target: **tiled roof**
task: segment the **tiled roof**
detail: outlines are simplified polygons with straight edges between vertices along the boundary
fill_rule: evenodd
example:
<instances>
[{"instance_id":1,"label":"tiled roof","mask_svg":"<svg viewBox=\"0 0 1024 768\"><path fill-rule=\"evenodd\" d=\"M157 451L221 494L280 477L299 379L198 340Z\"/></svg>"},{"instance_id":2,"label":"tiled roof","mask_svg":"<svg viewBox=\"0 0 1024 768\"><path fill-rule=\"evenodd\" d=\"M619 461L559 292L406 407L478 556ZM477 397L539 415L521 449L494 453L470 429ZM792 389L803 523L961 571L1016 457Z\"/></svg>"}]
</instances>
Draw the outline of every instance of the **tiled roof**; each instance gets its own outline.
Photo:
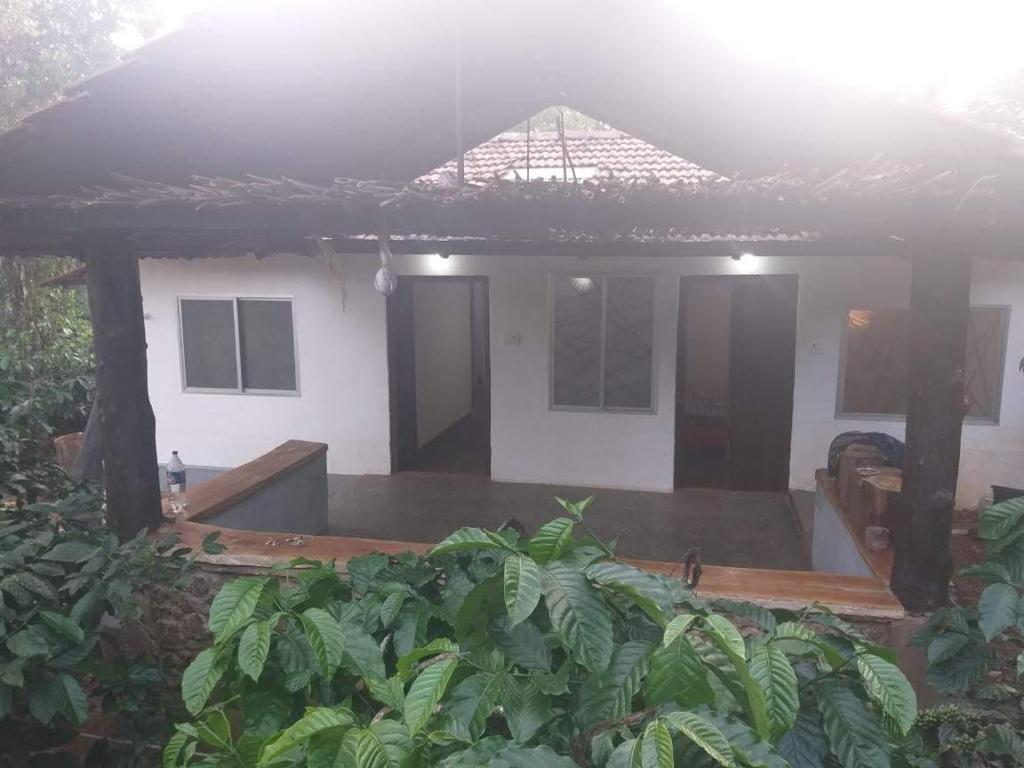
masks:
<instances>
[{"instance_id":1,"label":"tiled roof","mask_svg":"<svg viewBox=\"0 0 1024 768\"><path fill-rule=\"evenodd\" d=\"M665 184L687 182L696 184L714 178L716 174L646 142L615 130L599 131L566 131L566 149L579 179L594 178L613 178L623 181L653 181ZM465 153L465 180L471 183L484 183L499 178L526 180L527 154L527 134L510 132L498 135ZM530 134L529 149L530 179L562 179L563 151L557 132L534 132ZM437 182L456 177L457 165L454 159L420 177L420 181ZM572 180L572 170L566 162L565 171L568 178Z\"/></svg>"}]
</instances>

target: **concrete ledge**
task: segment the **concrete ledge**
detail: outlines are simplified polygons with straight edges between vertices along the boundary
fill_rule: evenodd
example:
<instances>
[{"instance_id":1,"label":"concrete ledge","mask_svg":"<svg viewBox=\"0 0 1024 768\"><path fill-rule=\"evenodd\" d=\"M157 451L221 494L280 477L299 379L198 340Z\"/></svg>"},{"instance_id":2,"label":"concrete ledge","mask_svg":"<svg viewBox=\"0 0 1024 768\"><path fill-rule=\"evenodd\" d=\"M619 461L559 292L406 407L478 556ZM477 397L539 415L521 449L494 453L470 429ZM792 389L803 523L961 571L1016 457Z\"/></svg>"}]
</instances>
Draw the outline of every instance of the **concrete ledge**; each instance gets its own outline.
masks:
<instances>
[{"instance_id":1,"label":"concrete ledge","mask_svg":"<svg viewBox=\"0 0 1024 768\"><path fill-rule=\"evenodd\" d=\"M263 532L276 532L292 534L319 534L327 529L326 444L292 440L251 461L188 489L188 502L183 521L202 522L220 527ZM165 500L165 508L170 504Z\"/></svg>"},{"instance_id":2,"label":"concrete ledge","mask_svg":"<svg viewBox=\"0 0 1024 768\"><path fill-rule=\"evenodd\" d=\"M872 552L864 543L864 523L852 519L839 499L836 480L828 475L825 469L819 469L816 473L817 488L814 501L814 520L811 553L812 567L817 571L827 571L856 576L874 577L888 583L891 573L893 556L891 550Z\"/></svg>"}]
</instances>

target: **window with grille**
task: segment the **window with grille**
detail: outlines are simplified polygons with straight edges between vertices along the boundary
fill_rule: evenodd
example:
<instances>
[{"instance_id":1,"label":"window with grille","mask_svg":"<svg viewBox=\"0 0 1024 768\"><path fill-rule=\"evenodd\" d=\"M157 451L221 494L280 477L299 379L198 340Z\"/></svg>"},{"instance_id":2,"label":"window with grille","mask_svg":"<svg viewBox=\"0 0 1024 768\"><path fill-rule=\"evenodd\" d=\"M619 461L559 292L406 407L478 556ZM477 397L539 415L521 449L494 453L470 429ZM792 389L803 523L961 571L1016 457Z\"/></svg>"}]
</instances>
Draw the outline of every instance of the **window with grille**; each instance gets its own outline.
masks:
<instances>
[{"instance_id":1,"label":"window with grille","mask_svg":"<svg viewBox=\"0 0 1024 768\"><path fill-rule=\"evenodd\" d=\"M906 414L908 373L909 309L852 309L847 313L839 416L882 415L901 416ZM1009 311L1007 307L972 307L969 314L965 355L965 392L969 405L967 417L981 421L998 422Z\"/></svg>"},{"instance_id":2,"label":"window with grille","mask_svg":"<svg viewBox=\"0 0 1024 768\"><path fill-rule=\"evenodd\" d=\"M585 409L615 411L650 411L654 408L653 379L654 278L647 276L614 276L573 277L557 276L553 278L552 356L551 367L551 401L554 408Z\"/></svg>"},{"instance_id":3,"label":"window with grille","mask_svg":"<svg viewBox=\"0 0 1024 768\"><path fill-rule=\"evenodd\" d=\"M297 391L297 375L291 301L286 299L248 298L180 298L179 304L180 338L184 385L186 390L265 393L291 393Z\"/></svg>"}]
</instances>

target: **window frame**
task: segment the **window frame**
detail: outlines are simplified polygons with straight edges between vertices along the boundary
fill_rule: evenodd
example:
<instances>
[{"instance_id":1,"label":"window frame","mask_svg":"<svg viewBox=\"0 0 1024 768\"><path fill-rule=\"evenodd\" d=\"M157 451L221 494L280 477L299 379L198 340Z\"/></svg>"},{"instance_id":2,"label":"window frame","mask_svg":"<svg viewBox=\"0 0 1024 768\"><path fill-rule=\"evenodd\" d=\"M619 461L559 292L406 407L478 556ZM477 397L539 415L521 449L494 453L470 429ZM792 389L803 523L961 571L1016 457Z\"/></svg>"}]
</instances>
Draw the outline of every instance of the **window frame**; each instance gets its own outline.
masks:
<instances>
[{"instance_id":1,"label":"window frame","mask_svg":"<svg viewBox=\"0 0 1024 768\"><path fill-rule=\"evenodd\" d=\"M849 327L849 313L854 310L883 311L909 311L909 306L886 306L863 304L845 306L841 319L841 328L838 373L836 385L835 420L852 420L902 423L906 423L906 414L894 414L863 412L846 412L843 407L845 396L845 381ZM1003 318L1003 333L1001 334L999 356L1001 366L997 381L995 396L996 407L994 417L965 416L964 423L975 426L999 426L1002 413L1004 380L1006 372L1006 359L1012 314L1012 306L1008 304L975 304L971 303L968 310L983 309L998 310Z\"/></svg>"},{"instance_id":2,"label":"window frame","mask_svg":"<svg viewBox=\"0 0 1024 768\"><path fill-rule=\"evenodd\" d=\"M208 294L202 295L184 294L176 297L178 332L178 345L181 391L188 394L250 395L257 396L294 397L301 396L300 372L298 342L298 329L294 310L295 304L293 295L230 295ZM244 387L238 305L239 301L277 301L289 303L291 308L293 356L295 369L295 388L290 390L249 388ZM238 384L238 388L188 387L187 380L182 313L182 305L184 301L231 301L232 307L234 330L236 375Z\"/></svg>"},{"instance_id":3,"label":"window frame","mask_svg":"<svg viewBox=\"0 0 1024 768\"><path fill-rule=\"evenodd\" d=\"M630 271L616 272L576 271L552 272L548 273L548 310L547 314L548 346L548 412L599 413L637 415L658 415L658 324L657 310L659 302L657 292L659 275L655 273ZM607 329L607 282L608 278L648 278L652 284L651 382L651 403L649 407L609 407L604 405L605 391L605 372ZM555 339L556 281L561 278L588 277L600 282L601 304L600 353L598 386L599 404L595 406L556 404L554 400L555 388Z\"/></svg>"}]
</instances>

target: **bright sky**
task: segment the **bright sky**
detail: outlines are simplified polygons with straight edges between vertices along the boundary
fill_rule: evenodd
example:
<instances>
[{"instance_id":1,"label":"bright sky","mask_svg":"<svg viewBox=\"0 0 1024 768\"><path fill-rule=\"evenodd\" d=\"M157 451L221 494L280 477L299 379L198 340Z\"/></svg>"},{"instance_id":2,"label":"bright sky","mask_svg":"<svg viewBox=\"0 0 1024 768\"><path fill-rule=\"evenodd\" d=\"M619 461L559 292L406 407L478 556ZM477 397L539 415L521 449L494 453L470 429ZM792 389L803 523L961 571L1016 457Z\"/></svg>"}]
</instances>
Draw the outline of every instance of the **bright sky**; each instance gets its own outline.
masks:
<instances>
[{"instance_id":1,"label":"bright sky","mask_svg":"<svg viewBox=\"0 0 1024 768\"><path fill-rule=\"evenodd\" d=\"M681 13L755 60L778 61L816 70L824 76L872 89L914 96L932 95L950 109L962 109L983 87L1024 67L1024 45L1019 44L1024 22L1023 0L675 0ZM269 0L156 0L165 32L180 25L192 14L205 9L255 4ZM125 35L125 47L133 47L141 41Z\"/></svg>"}]
</instances>

